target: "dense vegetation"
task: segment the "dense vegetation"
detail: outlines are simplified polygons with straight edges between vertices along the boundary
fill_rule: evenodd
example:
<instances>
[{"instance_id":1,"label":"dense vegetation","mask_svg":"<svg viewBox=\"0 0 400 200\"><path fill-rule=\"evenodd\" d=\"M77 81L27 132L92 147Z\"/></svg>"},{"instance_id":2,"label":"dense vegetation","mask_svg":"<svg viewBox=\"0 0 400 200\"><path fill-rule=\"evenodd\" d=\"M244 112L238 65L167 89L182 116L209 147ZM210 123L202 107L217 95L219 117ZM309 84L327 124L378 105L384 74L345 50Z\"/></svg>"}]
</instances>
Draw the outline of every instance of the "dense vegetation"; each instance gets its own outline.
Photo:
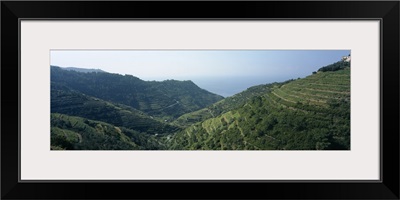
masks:
<instances>
[{"instance_id":1,"label":"dense vegetation","mask_svg":"<svg viewBox=\"0 0 400 200\"><path fill-rule=\"evenodd\" d=\"M350 63L341 61L322 68L306 78L255 86L233 96L224 99L197 87L193 82L168 80L160 82L150 81L143 81L133 76L113 74L102 72L82 72L64 70L57 67L51 67L51 150L70 150L74 149L133 150L165 149L176 150L342 150L350 150Z\"/></svg>"},{"instance_id":2,"label":"dense vegetation","mask_svg":"<svg viewBox=\"0 0 400 200\"><path fill-rule=\"evenodd\" d=\"M128 106L119 104L115 104L74 91L64 87L57 87L57 84L52 84L51 97L51 113L58 113L82 117L94 120L102 121L108 123L118 126L122 126L134 130L144 133L153 134L161 134L174 132L180 129L176 127L150 117L142 112Z\"/></svg>"},{"instance_id":3,"label":"dense vegetation","mask_svg":"<svg viewBox=\"0 0 400 200\"><path fill-rule=\"evenodd\" d=\"M126 105L141 111L151 116L162 118L169 121L177 118L183 114L201 109L224 98L200 88L191 81L182 81L168 80L160 82L152 81L144 81L136 77L129 75L123 75L107 73L81 73L74 70L64 70L58 67L51 66L51 82L80 92L90 96L109 101Z\"/></svg>"},{"instance_id":4,"label":"dense vegetation","mask_svg":"<svg viewBox=\"0 0 400 200\"><path fill-rule=\"evenodd\" d=\"M172 123L176 125L182 127L187 127L195 123L200 122L237 108L239 107L253 97L258 96L265 94L271 90L271 88L277 85L281 85L290 81L287 81L283 83L276 83L260 85L255 86L251 87L244 91L235 95L226 98L218 102L207 107L194 112L188 113L181 116Z\"/></svg>"},{"instance_id":5,"label":"dense vegetation","mask_svg":"<svg viewBox=\"0 0 400 200\"><path fill-rule=\"evenodd\" d=\"M154 136L139 133L122 127L118 127L102 122L90 120L84 118L52 113L51 116L51 149L56 150L146 150L144 149L153 150L163 148L157 141Z\"/></svg>"},{"instance_id":6,"label":"dense vegetation","mask_svg":"<svg viewBox=\"0 0 400 200\"><path fill-rule=\"evenodd\" d=\"M341 71L320 73L282 85L276 85L268 92L263 95L253 97L239 108L230 111L220 115L195 124L178 133L168 141L171 149L238 150L269 149L301 150L350 149L350 70L347 68Z\"/></svg>"},{"instance_id":7,"label":"dense vegetation","mask_svg":"<svg viewBox=\"0 0 400 200\"><path fill-rule=\"evenodd\" d=\"M334 71L343 70L341 69L349 68L350 66L350 62L343 61L339 61L337 62L323 67L318 70L319 72Z\"/></svg>"}]
</instances>

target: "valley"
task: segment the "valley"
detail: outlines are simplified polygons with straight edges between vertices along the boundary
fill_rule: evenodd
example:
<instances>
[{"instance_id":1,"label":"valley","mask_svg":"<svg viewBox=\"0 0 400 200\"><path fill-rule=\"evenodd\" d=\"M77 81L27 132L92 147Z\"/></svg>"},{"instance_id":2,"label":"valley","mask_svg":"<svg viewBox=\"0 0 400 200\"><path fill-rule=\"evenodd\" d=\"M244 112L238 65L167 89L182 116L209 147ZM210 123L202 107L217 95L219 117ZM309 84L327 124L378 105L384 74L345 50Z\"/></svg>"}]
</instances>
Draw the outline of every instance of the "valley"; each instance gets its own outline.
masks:
<instances>
[{"instance_id":1,"label":"valley","mask_svg":"<svg viewBox=\"0 0 400 200\"><path fill-rule=\"evenodd\" d=\"M58 150L350 150L350 62L340 61L323 67L304 78L293 79L282 82L267 83L253 86L241 92L226 98L212 93L199 87L190 80L184 81L169 80L161 81L144 81L135 76L114 74L99 70L80 70L76 68L66 69L51 65L51 150Z\"/></svg>"}]
</instances>

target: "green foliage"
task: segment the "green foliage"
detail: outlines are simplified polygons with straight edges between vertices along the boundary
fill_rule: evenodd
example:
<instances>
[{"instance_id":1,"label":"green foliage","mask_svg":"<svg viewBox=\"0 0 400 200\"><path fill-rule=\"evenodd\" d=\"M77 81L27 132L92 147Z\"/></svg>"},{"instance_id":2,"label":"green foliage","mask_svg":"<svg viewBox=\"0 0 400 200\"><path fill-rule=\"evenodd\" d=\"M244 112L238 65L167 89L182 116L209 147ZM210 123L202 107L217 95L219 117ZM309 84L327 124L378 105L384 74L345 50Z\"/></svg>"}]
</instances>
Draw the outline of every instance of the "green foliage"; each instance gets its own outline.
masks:
<instances>
[{"instance_id":1,"label":"green foliage","mask_svg":"<svg viewBox=\"0 0 400 200\"><path fill-rule=\"evenodd\" d=\"M51 113L51 149L56 150L130 150L153 149L160 149L165 148L157 142L154 136L152 136L124 128L117 127L107 123L85 119L86 118L75 117L61 114Z\"/></svg>"},{"instance_id":2,"label":"green foliage","mask_svg":"<svg viewBox=\"0 0 400 200\"><path fill-rule=\"evenodd\" d=\"M51 150L134 150L154 150L159 149L182 150L341 150L350 150L350 72L349 63L338 62L320 69L306 78L252 87L231 97L223 99L199 88L190 81L182 81L145 82L133 76L94 72L82 73L52 67L51 88Z\"/></svg>"},{"instance_id":3,"label":"green foliage","mask_svg":"<svg viewBox=\"0 0 400 200\"><path fill-rule=\"evenodd\" d=\"M144 133L153 134L162 134L171 133L180 129L176 127L150 117L142 112L128 106L120 104L115 104L74 91L72 91L67 88L58 87L57 84L52 84L51 97L51 113L60 113L75 116L106 122L117 126L121 126Z\"/></svg>"},{"instance_id":4,"label":"green foliage","mask_svg":"<svg viewBox=\"0 0 400 200\"><path fill-rule=\"evenodd\" d=\"M318 71L322 72L331 71L336 71L344 69L350 67L350 62L342 61L338 61L338 62L325 66L319 69Z\"/></svg>"},{"instance_id":5,"label":"green foliage","mask_svg":"<svg viewBox=\"0 0 400 200\"><path fill-rule=\"evenodd\" d=\"M252 97L257 96L263 95L269 92L272 88L281 86L284 83L270 83L272 84L259 85L251 87L244 91L235 95L226 98L203 109L193 112L185 114L181 116L172 123L176 125L182 127L187 127L195 123L200 122L227 112L234 109L241 107L245 103ZM291 82L290 80L285 83Z\"/></svg>"},{"instance_id":6,"label":"green foliage","mask_svg":"<svg viewBox=\"0 0 400 200\"><path fill-rule=\"evenodd\" d=\"M74 71L64 70L62 68L51 66L51 85L56 84L60 87L66 87L97 98L129 106L144 112L152 116L162 118L169 121L175 119L181 115L190 112L203 108L224 98L214 94L200 88L191 81L181 81L169 80L160 82L152 81L144 81L136 77L129 75L125 75L106 73L98 73L94 72L88 73L82 73Z\"/></svg>"},{"instance_id":7,"label":"green foliage","mask_svg":"<svg viewBox=\"0 0 400 200\"><path fill-rule=\"evenodd\" d=\"M175 134L169 142L170 149L202 149L225 150L324 150L328 149L343 150L350 149L350 70L320 73L312 75L306 78L288 82L285 84L270 88L270 92L253 97L241 106L228 112L222 114L194 124L182 131Z\"/></svg>"}]
</instances>

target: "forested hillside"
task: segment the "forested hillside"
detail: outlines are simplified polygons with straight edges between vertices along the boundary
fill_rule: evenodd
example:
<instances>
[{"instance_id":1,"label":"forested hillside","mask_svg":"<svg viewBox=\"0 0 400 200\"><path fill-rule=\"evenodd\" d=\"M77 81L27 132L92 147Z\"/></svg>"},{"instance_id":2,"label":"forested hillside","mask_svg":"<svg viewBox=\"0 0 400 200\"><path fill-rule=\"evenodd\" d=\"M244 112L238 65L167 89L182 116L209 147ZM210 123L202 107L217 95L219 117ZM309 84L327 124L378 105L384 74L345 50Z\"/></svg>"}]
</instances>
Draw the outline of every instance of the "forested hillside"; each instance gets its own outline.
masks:
<instances>
[{"instance_id":1,"label":"forested hillside","mask_svg":"<svg viewBox=\"0 0 400 200\"><path fill-rule=\"evenodd\" d=\"M164 122L151 117L140 111L125 105L109 102L74 91L64 87L57 87L57 84L52 84L51 97L51 113L58 113L82 117L89 119L106 122L117 126L121 126L144 133L153 134L163 134L177 131L180 128L168 124Z\"/></svg>"},{"instance_id":2,"label":"forested hillside","mask_svg":"<svg viewBox=\"0 0 400 200\"><path fill-rule=\"evenodd\" d=\"M168 141L171 149L240 150L267 149L272 150L308 150L339 149L345 150L350 149L350 68L333 72L323 72L312 75L306 78L293 81L286 84L273 86L270 91L258 96L254 96L240 107L225 113L195 124L178 133Z\"/></svg>"},{"instance_id":3,"label":"forested hillside","mask_svg":"<svg viewBox=\"0 0 400 200\"><path fill-rule=\"evenodd\" d=\"M107 73L82 73L75 71L63 70L61 67L51 66L51 82L80 92L104 100L126 105L141 111L151 116L162 118L165 120L173 120L186 113L201 109L224 98L200 88L191 81L182 81L168 80L160 82L154 81L144 81L136 77L129 75L123 75Z\"/></svg>"},{"instance_id":4,"label":"forested hillside","mask_svg":"<svg viewBox=\"0 0 400 200\"><path fill-rule=\"evenodd\" d=\"M51 149L56 150L147 150L156 150L162 148L154 136L144 134L122 127L118 127L102 122L90 120L84 118L52 113L51 116Z\"/></svg>"},{"instance_id":5,"label":"forested hillside","mask_svg":"<svg viewBox=\"0 0 400 200\"><path fill-rule=\"evenodd\" d=\"M191 81L144 81L134 76L114 74L96 70L83 71L78 68L71 70L51 66L51 149L56 150L197 150L350 150L350 62L340 61L321 68L305 78L276 83L268 83L251 87L244 91L225 99L200 88Z\"/></svg>"}]
</instances>

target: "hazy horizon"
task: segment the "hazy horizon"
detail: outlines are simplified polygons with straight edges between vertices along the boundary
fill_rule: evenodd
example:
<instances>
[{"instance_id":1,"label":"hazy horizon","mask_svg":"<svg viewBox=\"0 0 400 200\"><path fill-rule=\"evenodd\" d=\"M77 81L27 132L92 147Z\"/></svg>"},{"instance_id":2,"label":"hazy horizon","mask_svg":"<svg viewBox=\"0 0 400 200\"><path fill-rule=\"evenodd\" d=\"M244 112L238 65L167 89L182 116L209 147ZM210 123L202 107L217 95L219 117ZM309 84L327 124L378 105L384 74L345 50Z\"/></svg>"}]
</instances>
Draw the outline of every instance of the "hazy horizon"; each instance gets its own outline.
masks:
<instances>
[{"instance_id":1,"label":"hazy horizon","mask_svg":"<svg viewBox=\"0 0 400 200\"><path fill-rule=\"evenodd\" d=\"M73 67L89 69L99 69L111 73L117 73L123 75L128 74L139 78L146 81L179 80L191 80L200 87L214 93L219 94L225 97L244 90L250 86L275 82L282 82L290 79L303 78L322 67L341 60L342 56L346 56L350 54L350 50L178 50L126 50L122 51L118 50L113 51L109 50L88 50L84 51L70 50L51 50L50 64L55 66L64 67ZM223 91L225 86L227 91Z\"/></svg>"}]
</instances>

